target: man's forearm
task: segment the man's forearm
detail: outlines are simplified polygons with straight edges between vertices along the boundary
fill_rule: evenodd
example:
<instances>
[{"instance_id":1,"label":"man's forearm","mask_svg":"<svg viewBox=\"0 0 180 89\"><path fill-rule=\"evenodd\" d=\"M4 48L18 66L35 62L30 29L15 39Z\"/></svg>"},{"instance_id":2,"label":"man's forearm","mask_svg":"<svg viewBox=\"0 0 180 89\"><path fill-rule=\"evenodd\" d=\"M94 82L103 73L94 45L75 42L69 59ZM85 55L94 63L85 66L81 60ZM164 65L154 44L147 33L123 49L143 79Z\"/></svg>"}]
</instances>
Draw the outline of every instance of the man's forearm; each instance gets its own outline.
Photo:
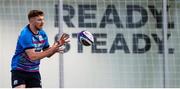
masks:
<instances>
[{"instance_id":1,"label":"man's forearm","mask_svg":"<svg viewBox=\"0 0 180 89\"><path fill-rule=\"evenodd\" d=\"M29 58L32 60L39 60L46 57L51 56L56 52L57 51L55 51L51 48L49 48L49 49L42 52L35 52L34 49L30 49L25 52L27 53Z\"/></svg>"},{"instance_id":2,"label":"man's forearm","mask_svg":"<svg viewBox=\"0 0 180 89\"><path fill-rule=\"evenodd\" d=\"M49 58L57 52L53 52L53 53L46 56ZM49 47L49 49L50 49L50 48Z\"/></svg>"}]
</instances>

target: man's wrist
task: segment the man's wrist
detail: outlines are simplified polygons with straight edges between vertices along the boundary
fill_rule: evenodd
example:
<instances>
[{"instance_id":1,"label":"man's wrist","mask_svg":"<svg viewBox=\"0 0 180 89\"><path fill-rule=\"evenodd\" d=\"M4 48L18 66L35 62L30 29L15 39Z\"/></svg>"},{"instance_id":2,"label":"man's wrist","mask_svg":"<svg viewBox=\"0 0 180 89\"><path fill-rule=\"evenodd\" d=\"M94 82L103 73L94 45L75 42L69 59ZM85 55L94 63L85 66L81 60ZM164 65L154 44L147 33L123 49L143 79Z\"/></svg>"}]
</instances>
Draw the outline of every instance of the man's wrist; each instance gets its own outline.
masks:
<instances>
[{"instance_id":1,"label":"man's wrist","mask_svg":"<svg viewBox=\"0 0 180 89\"><path fill-rule=\"evenodd\" d=\"M60 44L60 42L58 41L56 41L59 46Z\"/></svg>"}]
</instances>

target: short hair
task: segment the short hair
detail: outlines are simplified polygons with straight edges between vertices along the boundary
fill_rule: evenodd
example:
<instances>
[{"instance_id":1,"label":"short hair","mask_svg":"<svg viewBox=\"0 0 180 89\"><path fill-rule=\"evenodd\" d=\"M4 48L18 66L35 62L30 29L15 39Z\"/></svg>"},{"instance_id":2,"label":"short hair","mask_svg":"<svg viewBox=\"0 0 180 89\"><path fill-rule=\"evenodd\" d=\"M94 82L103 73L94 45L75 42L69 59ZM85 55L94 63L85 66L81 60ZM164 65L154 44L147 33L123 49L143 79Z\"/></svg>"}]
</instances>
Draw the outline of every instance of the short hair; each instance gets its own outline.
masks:
<instances>
[{"instance_id":1,"label":"short hair","mask_svg":"<svg viewBox=\"0 0 180 89\"><path fill-rule=\"evenodd\" d=\"M28 17L29 21L32 17L40 16L44 16L44 12L40 10L31 10L30 12L29 10Z\"/></svg>"}]
</instances>

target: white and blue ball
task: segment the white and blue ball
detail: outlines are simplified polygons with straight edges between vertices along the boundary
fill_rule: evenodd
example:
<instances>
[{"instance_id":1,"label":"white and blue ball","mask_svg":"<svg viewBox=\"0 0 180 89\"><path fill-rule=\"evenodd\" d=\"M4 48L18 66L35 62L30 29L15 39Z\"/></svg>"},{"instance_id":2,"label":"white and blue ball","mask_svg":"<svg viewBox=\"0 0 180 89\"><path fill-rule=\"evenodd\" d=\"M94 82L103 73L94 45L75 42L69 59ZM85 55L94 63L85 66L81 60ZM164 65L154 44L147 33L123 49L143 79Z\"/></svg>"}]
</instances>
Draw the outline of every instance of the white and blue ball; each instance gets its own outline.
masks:
<instances>
[{"instance_id":1,"label":"white and blue ball","mask_svg":"<svg viewBox=\"0 0 180 89\"><path fill-rule=\"evenodd\" d=\"M88 46L92 45L94 41L94 37L93 36L90 32L85 30L86 31L81 31L78 35L78 40L82 45L87 46Z\"/></svg>"}]
</instances>

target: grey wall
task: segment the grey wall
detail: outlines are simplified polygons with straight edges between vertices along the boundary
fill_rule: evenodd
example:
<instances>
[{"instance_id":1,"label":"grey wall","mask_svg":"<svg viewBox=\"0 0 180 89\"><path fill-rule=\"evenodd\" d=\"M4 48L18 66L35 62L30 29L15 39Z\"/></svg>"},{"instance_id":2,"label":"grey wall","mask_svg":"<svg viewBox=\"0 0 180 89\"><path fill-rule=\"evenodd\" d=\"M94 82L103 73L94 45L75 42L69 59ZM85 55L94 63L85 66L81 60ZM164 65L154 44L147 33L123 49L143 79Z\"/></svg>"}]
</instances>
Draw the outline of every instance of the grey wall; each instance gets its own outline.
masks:
<instances>
[{"instance_id":1,"label":"grey wall","mask_svg":"<svg viewBox=\"0 0 180 89\"><path fill-rule=\"evenodd\" d=\"M71 87L77 88L82 87L84 88L89 87L93 88L94 87L123 87L127 88L134 87L136 88L141 87L153 87L160 88L164 86L164 80L165 82L165 87L179 87L180 78L179 73L179 52L180 48L179 43L180 42L179 37L179 9L180 3L176 1L169 1L170 8L169 9L168 20L171 25L175 25L169 27L168 32L170 35L168 39L168 50L170 50L168 54L168 63L165 65L167 69L163 71L163 55L160 43L157 42L162 40L162 28L158 24L162 22L156 19L161 17L156 16L157 18L153 15L153 11L158 13L160 13L162 5L162 0L113 0L92 0L88 1L76 0L64 0L64 5L68 6L63 13L66 18L63 23L63 31L71 35L71 41L67 48L67 52L64 55L64 87L72 88ZM0 3L0 70L0 80L0 87L5 88L10 87L10 62L15 50L16 41L21 28L28 23L26 15L30 9L42 9L46 14L46 25L44 28L48 35L50 43L53 43L55 34L59 31L55 25L57 13L54 6L57 5L58 0L30 0L26 1L20 0L1 0ZM43 87L59 87L59 57L56 53L51 59L45 58L42 60L40 69L41 71ZM95 44L91 47L85 47L78 44L75 34L83 30L87 30L93 33L96 39ZM141 51L137 51L137 49L142 49ZM152 7L156 8L152 11ZM106 18L104 22L102 18ZM165 79L163 75L165 71ZM134 9L129 7L134 6ZM137 36L138 34L144 36ZM131 17L131 11L133 12ZM88 17L83 17L82 15L86 16ZM133 26L133 23L137 25ZM70 19L68 23L68 18ZM130 23L132 19L132 23ZM88 25L93 24L95 25Z\"/></svg>"}]
</instances>

